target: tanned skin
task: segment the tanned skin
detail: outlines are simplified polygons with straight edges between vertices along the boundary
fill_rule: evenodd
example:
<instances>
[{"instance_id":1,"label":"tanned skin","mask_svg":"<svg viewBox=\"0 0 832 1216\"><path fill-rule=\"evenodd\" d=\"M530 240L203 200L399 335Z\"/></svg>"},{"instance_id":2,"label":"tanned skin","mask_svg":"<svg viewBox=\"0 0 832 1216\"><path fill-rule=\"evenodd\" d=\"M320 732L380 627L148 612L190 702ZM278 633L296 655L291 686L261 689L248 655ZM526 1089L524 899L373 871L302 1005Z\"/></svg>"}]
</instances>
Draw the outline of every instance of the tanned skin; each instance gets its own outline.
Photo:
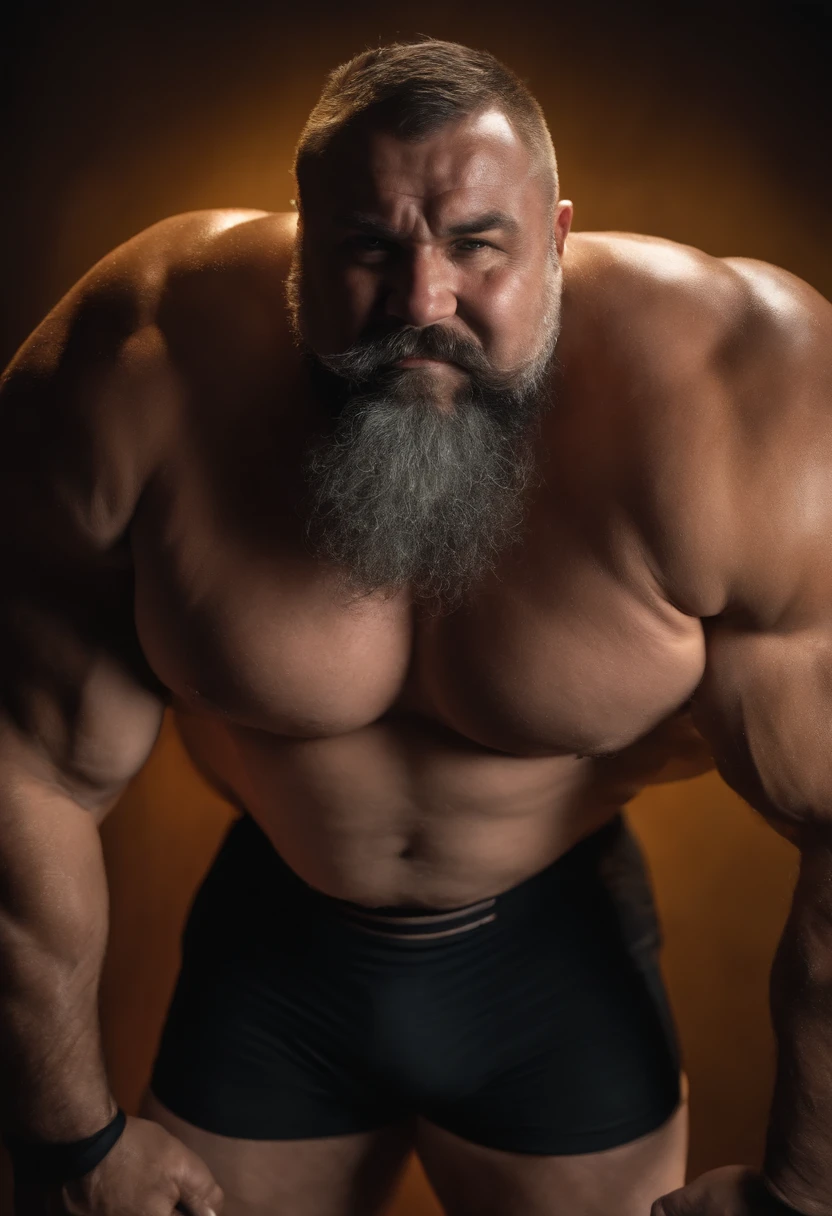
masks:
<instances>
[{"instance_id":1,"label":"tanned skin","mask_svg":"<svg viewBox=\"0 0 832 1216\"><path fill-rule=\"evenodd\" d=\"M495 369L515 368L538 346L547 254L554 236L561 328L521 538L449 613L425 611L405 587L349 600L337 570L310 550L303 519L305 452L331 423L288 322L284 291L296 239L296 215L212 211L166 220L110 254L66 296L19 352L4 379L0 411L3 716L0 740L0 943L4 1126L45 1139L78 1139L100 1129L116 1110L102 1062L95 1004L107 929L107 893L97 826L151 751L168 704L195 765L225 795L251 813L292 868L321 892L365 904L450 908L496 895L549 865L679 757L682 774L717 765L724 778L801 851L800 879L771 980L780 1063L763 1178L739 1168L709 1174L684 1189L686 1109L636 1144L578 1158L525 1157L469 1145L423 1121L369 1135L293 1143L247 1142L209 1135L169 1113L151 1095L104 1162L62 1196L78 1216L167 1216L178 1203L196 1215L257 1216L284 1210L298 1216L377 1213L414 1145L449 1216L543 1216L554 1211L652 1216L759 1216L768 1190L812 1216L832 1216L832 1167L826 1145L832 1114L832 789L828 777L832 712L832 495L832 307L786 271L635 235L570 233L571 203L549 207L526 148L499 113L461 119L415 144L370 131L304 204L305 338L320 353L338 353L381 318L391 327L443 327L479 346ZM439 408L452 409L459 368L422 365ZM334 217L350 209L373 213L389 232L382 248ZM451 238L447 228L497 209L516 225Z\"/></svg>"}]
</instances>

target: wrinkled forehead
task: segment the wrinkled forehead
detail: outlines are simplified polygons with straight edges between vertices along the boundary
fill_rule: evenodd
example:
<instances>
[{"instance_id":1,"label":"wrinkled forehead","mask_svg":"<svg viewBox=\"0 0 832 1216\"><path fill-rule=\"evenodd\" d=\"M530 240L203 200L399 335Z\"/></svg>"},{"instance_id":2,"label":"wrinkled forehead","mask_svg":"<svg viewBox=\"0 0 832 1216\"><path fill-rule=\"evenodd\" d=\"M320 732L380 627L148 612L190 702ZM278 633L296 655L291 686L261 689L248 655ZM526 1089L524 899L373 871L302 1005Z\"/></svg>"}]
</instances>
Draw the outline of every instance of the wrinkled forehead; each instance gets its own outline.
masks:
<instances>
[{"instance_id":1,"label":"wrinkled forehead","mask_svg":"<svg viewBox=\"0 0 832 1216\"><path fill-rule=\"evenodd\" d=\"M424 138L409 141L366 123L348 131L336 140L309 176L303 201L306 218L326 222L346 210L373 211L393 224L408 228L420 217L431 225L455 211L514 210L532 220L536 195L542 212L544 195L539 165L506 116L496 109L450 122Z\"/></svg>"}]
</instances>

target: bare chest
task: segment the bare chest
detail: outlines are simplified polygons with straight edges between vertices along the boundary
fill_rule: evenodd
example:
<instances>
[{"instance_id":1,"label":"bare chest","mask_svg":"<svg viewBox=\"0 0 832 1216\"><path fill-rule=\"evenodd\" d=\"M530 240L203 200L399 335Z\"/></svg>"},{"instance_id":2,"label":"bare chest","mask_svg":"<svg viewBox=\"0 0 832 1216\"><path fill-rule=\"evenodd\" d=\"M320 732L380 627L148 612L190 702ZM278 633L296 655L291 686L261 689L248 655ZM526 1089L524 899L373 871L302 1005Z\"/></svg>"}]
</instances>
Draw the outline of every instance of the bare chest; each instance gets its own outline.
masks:
<instances>
[{"instance_id":1,"label":"bare chest","mask_svg":"<svg viewBox=\"0 0 832 1216\"><path fill-rule=\"evenodd\" d=\"M324 738L359 730L399 711L415 711L486 748L521 756L604 753L618 750L642 737L690 696L704 667L704 643L698 622L676 611L650 589L649 578L614 571L614 565L598 559L599 547L583 545L579 520L566 527L532 516L526 537L460 609L444 617L419 616L405 594L388 602L374 597L350 607L338 592L334 574L306 553L299 519L289 500L263 490L232 498L183 461L148 493L133 527L137 625L143 649L157 675L180 702L236 725L290 738Z\"/></svg>"}]
</instances>

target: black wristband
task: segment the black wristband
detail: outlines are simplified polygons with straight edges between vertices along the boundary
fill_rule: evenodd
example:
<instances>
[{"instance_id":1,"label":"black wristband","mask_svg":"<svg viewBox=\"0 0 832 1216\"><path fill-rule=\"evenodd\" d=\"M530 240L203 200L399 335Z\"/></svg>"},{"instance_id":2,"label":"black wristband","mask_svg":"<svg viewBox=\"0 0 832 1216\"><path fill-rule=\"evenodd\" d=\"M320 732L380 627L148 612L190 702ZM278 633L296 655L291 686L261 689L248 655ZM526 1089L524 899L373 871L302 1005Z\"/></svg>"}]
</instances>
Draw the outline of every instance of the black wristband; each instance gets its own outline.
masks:
<instances>
[{"instance_id":1,"label":"black wristband","mask_svg":"<svg viewBox=\"0 0 832 1216\"><path fill-rule=\"evenodd\" d=\"M13 1165L15 1183L30 1184L58 1184L76 1179L91 1171L101 1162L120 1137L126 1124L126 1115L120 1107L111 1122L100 1131L82 1140L71 1142L38 1142L11 1135L3 1138Z\"/></svg>"}]
</instances>

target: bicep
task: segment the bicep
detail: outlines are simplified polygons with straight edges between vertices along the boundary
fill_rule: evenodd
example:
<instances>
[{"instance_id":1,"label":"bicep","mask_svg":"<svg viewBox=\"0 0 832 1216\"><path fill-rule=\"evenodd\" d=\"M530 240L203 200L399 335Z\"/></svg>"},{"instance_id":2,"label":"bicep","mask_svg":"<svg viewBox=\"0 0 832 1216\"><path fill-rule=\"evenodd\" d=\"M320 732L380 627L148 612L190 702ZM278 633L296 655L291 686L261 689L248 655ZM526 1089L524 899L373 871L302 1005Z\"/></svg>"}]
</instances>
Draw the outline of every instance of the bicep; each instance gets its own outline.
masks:
<instances>
[{"instance_id":1,"label":"bicep","mask_svg":"<svg viewBox=\"0 0 832 1216\"><path fill-rule=\"evenodd\" d=\"M0 733L22 761L47 772L57 784L80 801L96 804L118 793L144 764L158 735L165 704L164 691L150 671L138 645L132 611L132 582L121 573L104 577L87 569L71 582L64 572L60 578L32 578L30 571L16 572L14 583L0 598Z\"/></svg>"},{"instance_id":2,"label":"bicep","mask_svg":"<svg viewBox=\"0 0 832 1216\"><path fill-rule=\"evenodd\" d=\"M98 807L115 795L143 764L158 735L165 697L140 651L133 618L133 579L128 530L149 466L151 428L147 410L137 408L148 389L152 359L138 357L149 340L137 314L115 289L69 296L20 351L0 385L0 566L3 576L0 597L0 763L43 775L85 804Z\"/></svg>"},{"instance_id":3,"label":"bicep","mask_svg":"<svg viewBox=\"0 0 832 1216\"><path fill-rule=\"evenodd\" d=\"M832 435L829 406L832 401L832 308L816 292L774 268L748 266L744 275L752 289L737 345L723 373L729 390L720 441L719 477L713 484L711 575L721 587L722 612L703 620L707 665L691 706L694 723L711 746L718 769L729 784L782 833L795 841L807 827L832 824L832 565L829 542L832 531Z\"/></svg>"},{"instance_id":4,"label":"bicep","mask_svg":"<svg viewBox=\"0 0 832 1216\"><path fill-rule=\"evenodd\" d=\"M832 823L832 626L826 624L783 631L757 631L716 620L706 628L707 654L705 673L692 701L693 721L711 747L717 767L726 782L789 839L797 839L804 828Z\"/></svg>"}]
</instances>

